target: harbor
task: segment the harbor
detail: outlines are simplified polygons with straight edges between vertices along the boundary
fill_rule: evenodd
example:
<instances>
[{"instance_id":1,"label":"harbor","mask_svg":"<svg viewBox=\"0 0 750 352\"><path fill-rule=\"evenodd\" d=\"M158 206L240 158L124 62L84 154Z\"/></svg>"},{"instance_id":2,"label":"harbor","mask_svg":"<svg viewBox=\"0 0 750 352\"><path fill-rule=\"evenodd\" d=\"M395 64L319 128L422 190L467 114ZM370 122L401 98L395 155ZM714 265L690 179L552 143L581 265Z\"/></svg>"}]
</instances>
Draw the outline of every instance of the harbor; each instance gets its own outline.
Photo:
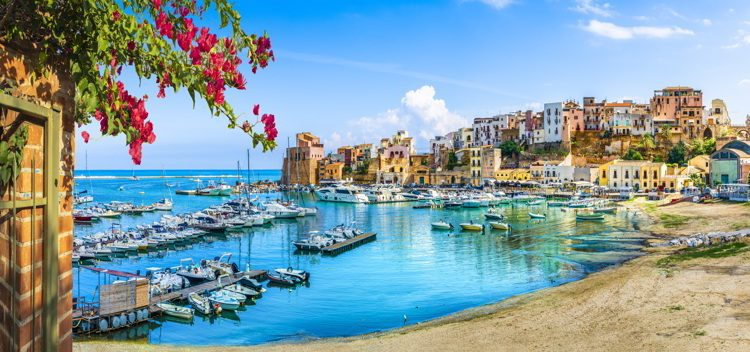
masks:
<instances>
[{"instance_id":1,"label":"harbor","mask_svg":"<svg viewBox=\"0 0 750 352\"><path fill-rule=\"evenodd\" d=\"M218 233L208 233L192 239L141 251L122 253L93 263L97 268L144 274L150 268L172 268L188 257L196 262L229 253L240 270L258 273L289 267L310 272L308 283L289 287L258 279L266 290L262 297L236 311L207 318L196 317L189 322L158 314L160 310L152 308L148 324L138 324L111 332L81 335L77 339L104 339L131 334L155 343L204 345L226 340L228 334L243 336L235 343L252 344L275 340L294 341L302 336L319 337L349 336L402 326L406 315L409 324L431 319L477 305L493 302L517 293L549 287L576 280L590 273L639 255L644 235L635 228L641 220L636 214L623 210L606 216L603 221L576 221L575 208L558 207L537 197L523 197L523 201L505 203L498 194L496 207L513 229L509 231L487 229L483 232L431 230L431 222L446 219L455 226L468 221L482 222L490 207L473 205L443 208L413 209L427 199L417 199L409 202L358 204L319 201L313 191L250 194L255 203L291 202L318 210L316 215L274 219L267 224ZM84 208L116 201L146 207L168 196L174 202L172 211L155 211L123 215L76 226L76 239L115 229L125 231L159 223L162 219L219 208L239 195L213 197L167 194L165 184L180 181L167 179L77 179L79 189L89 189L95 201L80 206ZM326 232L340 226L353 226L362 230L361 234L315 252L297 250L292 243L308 239L316 231ZM96 291L96 276L87 269L74 268L75 282L80 279L80 287L74 286L75 297L89 296ZM151 298L151 302L169 301L180 306L191 307L182 297L216 286L209 283ZM373 291L388 305L374 309L369 304ZM529 219L530 210L548 214L545 220ZM342 308L361 318L351 319L335 314ZM215 327L224 322L236 324L227 330ZM349 283L351 277L357 277L356 288ZM419 282L420 289L412 295L415 283ZM465 195L480 194L475 191L461 191ZM445 194L460 194L454 190L445 190ZM384 288L382 280L386 276L389 284ZM482 288L467 291L466 286ZM450 282L439 278L454 277Z\"/></svg>"}]
</instances>

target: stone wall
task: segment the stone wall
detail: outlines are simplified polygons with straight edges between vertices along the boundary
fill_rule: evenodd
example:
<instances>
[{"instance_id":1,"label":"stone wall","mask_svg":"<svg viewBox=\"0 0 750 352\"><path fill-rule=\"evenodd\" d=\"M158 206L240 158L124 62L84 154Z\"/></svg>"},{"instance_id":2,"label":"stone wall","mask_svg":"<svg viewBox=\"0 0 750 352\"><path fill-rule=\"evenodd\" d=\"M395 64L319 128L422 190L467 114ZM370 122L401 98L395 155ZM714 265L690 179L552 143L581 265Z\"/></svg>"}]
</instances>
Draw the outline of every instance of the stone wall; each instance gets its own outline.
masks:
<instances>
[{"instance_id":1,"label":"stone wall","mask_svg":"<svg viewBox=\"0 0 750 352\"><path fill-rule=\"evenodd\" d=\"M33 349L37 351L43 350L43 337L48 333L42 331L42 310L43 294L42 273L46 266L42 259L45 242L44 209L36 208L32 224L32 209L17 210L14 215L10 209L0 210L0 351L24 351ZM59 351L72 351L72 243L73 237L72 196L74 157L73 85L64 73L56 72L47 77L38 77L33 81L29 79L29 70L34 60L33 56L21 52L33 52L33 48L21 50L0 45L0 81L16 82L9 93L29 100L46 107L55 106L63 110L63 129L60 138L61 153L49 157L60 158L61 169L51 171L59 174L57 186L60 202L51 206L58 206L60 213L57 237L59 242L58 263L58 303ZM16 126L23 119L29 126L29 140L23 151L23 159L15 191L7 189L1 191L0 201L9 201L14 197L19 200L32 198L32 182L37 197L44 196L44 130L42 126L10 111L0 122L5 126ZM7 129L1 138L8 138ZM11 230L13 221L16 229ZM32 226L34 235L32 240Z\"/></svg>"}]
</instances>

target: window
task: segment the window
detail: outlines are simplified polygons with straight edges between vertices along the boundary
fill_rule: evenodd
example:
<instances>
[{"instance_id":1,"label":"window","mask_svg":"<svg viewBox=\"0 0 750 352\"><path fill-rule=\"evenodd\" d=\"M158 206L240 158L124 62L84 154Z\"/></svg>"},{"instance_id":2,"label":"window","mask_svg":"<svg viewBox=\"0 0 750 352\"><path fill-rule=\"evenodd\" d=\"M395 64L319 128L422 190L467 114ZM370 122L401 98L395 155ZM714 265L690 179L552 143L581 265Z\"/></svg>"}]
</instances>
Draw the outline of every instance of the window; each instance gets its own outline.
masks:
<instances>
[{"instance_id":1,"label":"window","mask_svg":"<svg viewBox=\"0 0 750 352\"><path fill-rule=\"evenodd\" d=\"M623 178L628 179L629 177L629 171L627 170L625 170L625 177Z\"/></svg>"},{"instance_id":2,"label":"window","mask_svg":"<svg viewBox=\"0 0 750 352\"><path fill-rule=\"evenodd\" d=\"M613 173L613 178L617 178L617 170L614 170ZM616 185L615 186L616 188Z\"/></svg>"},{"instance_id":3,"label":"window","mask_svg":"<svg viewBox=\"0 0 750 352\"><path fill-rule=\"evenodd\" d=\"M654 180L658 179L657 171L655 169L653 172L653 179L656 179Z\"/></svg>"}]
</instances>

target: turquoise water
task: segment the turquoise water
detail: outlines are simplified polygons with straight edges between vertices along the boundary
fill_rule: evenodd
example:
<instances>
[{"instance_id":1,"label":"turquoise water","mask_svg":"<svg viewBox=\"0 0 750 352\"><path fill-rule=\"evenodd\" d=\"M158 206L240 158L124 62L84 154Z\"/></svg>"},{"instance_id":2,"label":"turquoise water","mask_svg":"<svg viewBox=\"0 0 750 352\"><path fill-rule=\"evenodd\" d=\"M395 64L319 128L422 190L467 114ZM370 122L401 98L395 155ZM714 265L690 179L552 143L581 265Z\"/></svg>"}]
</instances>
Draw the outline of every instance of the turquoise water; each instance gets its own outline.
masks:
<instances>
[{"instance_id":1,"label":"turquoise water","mask_svg":"<svg viewBox=\"0 0 750 352\"><path fill-rule=\"evenodd\" d=\"M149 267L175 266L181 258L191 257L196 260L230 252L243 269L247 263L256 270L290 266L310 271L310 284L292 290L272 287L254 304L235 314L210 319L198 317L190 324L165 319L105 338L123 338L141 336L152 343L210 345L223 344L237 345L352 335L391 329L435 318L516 295L577 280L592 272L639 255L643 234L637 230L639 219L632 213L609 214L604 222L576 222L573 213L554 208L546 209L549 219L530 221L527 214L530 208L505 206L505 213L514 229L510 235L498 232L468 233L431 230L430 222L445 218L455 225L462 221L481 220L483 209L436 210L411 208L411 204L357 205L315 202L308 193L297 201L318 208L318 216L276 222L273 227L259 228L187 248L98 263L100 267L134 272ZM377 232L377 240L335 257L313 254L297 255L290 243L311 230L322 230L353 219L363 230ZM166 190L164 179L117 179L79 180L77 190L91 189L97 203L115 200L150 203L164 197ZM229 199L172 195L175 205L174 213L195 211ZM97 284L96 274L75 269L74 294L91 295ZM118 221L124 228L158 220L159 213L124 217ZM167 175L198 176L205 181L209 175L237 175L236 171L181 171L166 171ZM86 234L111 228L113 220L105 220L93 226L77 226L76 234ZM274 169L250 172L251 179L279 179L279 172ZM79 174L131 176L132 171L86 171ZM192 188L190 179L166 179L166 182ZM261 197L277 198L279 194L265 194ZM163 171L151 171L150 175L161 175ZM135 172L139 177L150 172ZM225 176L228 183L235 181Z\"/></svg>"}]
</instances>

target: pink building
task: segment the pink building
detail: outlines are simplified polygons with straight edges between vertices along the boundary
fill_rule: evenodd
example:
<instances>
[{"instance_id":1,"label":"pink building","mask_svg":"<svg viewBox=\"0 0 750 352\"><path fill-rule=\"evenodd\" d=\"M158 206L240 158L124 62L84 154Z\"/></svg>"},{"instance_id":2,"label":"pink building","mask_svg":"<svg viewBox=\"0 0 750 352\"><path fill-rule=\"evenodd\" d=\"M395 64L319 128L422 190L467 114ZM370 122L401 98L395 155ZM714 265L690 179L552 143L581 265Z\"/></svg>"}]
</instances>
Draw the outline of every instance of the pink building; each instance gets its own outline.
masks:
<instances>
[{"instance_id":1,"label":"pink building","mask_svg":"<svg viewBox=\"0 0 750 352\"><path fill-rule=\"evenodd\" d=\"M562 141L565 143L569 143L572 135L576 132L585 130L584 115L584 111L579 104L573 101L569 101L563 104L563 128Z\"/></svg>"}]
</instances>

